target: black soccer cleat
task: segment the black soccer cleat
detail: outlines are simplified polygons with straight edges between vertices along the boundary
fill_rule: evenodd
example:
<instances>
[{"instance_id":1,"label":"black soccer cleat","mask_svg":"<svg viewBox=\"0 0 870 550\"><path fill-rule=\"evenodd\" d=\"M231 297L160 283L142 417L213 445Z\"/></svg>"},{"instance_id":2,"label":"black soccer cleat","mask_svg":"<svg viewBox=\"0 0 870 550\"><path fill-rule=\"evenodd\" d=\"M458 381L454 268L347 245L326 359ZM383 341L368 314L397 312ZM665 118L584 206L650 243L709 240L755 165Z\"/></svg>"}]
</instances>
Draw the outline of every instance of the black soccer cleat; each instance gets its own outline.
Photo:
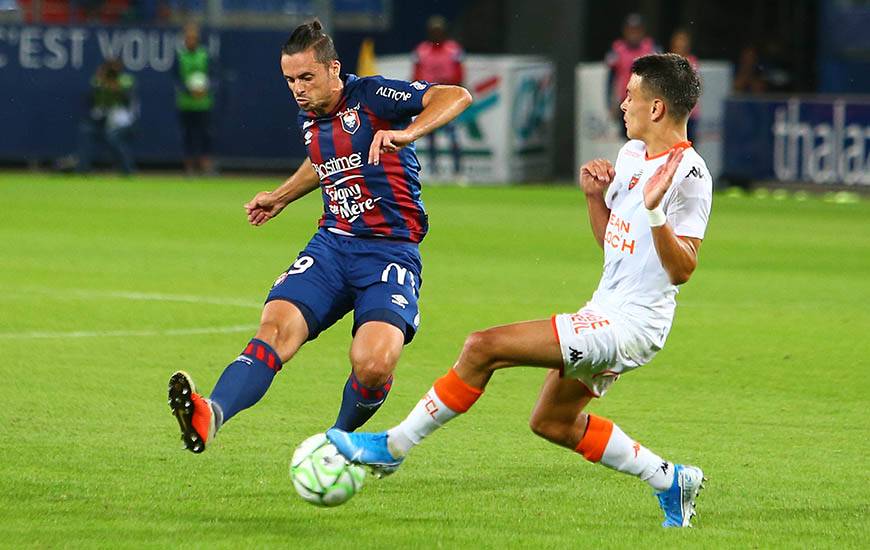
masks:
<instances>
[{"instance_id":1,"label":"black soccer cleat","mask_svg":"<svg viewBox=\"0 0 870 550\"><path fill-rule=\"evenodd\" d=\"M194 453L200 453L204 451L207 443L213 439L216 430L215 423L215 416L209 400L196 393L196 388L190 376L185 371L178 371L171 376L168 387L168 401L172 414L176 417L181 431L181 438L185 445L186 449Z\"/></svg>"}]
</instances>

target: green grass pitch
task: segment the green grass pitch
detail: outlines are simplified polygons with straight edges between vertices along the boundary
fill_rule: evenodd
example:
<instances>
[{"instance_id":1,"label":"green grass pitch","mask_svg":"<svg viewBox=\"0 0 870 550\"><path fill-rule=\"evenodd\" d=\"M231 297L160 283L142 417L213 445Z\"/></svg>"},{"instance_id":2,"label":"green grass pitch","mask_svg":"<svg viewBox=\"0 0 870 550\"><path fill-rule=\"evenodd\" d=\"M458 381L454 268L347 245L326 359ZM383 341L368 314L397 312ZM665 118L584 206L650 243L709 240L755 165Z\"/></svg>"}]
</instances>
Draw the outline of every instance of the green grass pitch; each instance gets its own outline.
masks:
<instances>
[{"instance_id":1,"label":"green grass pitch","mask_svg":"<svg viewBox=\"0 0 870 550\"><path fill-rule=\"evenodd\" d=\"M279 375L264 401L229 422L205 455L184 453L166 403L166 382L172 370L187 369L203 389L210 389L225 365L239 353L257 324L262 297L313 233L321 202L312 194L263 227L249 228L241 205L256 192L276 185L268 179L185 180L159 177L74 179L60 176L0 175L0 546L185 546L330 548L625 547L860 547L868 536L870 399L870 201L838 205L815 198L803 201L717 196L698 271L680 295L675 325L665 350L649 365L622 378L591 410L613 419L631 435L670 459L701 465L709 476L694 530L662 530L656 501L645 484L595 465L533 436L526 423L545 373L537 368L497 373L480 404L417 448L398 474L380 481L369 478L361 493L340 509L317 509L298 499L289 482L288 461L295 444L332 424L348 369L349 325L347 318L304 349ZM590 296L600 276L601 254L590 234L581 193L574 188L541 186L498 189L427 188L432 231L423 245L422 329L401 360L392 395L367 428L383 429L399 421L433 381L451 366L468 332L488 326L576 310Z\"/></svg>"}]
</instances>

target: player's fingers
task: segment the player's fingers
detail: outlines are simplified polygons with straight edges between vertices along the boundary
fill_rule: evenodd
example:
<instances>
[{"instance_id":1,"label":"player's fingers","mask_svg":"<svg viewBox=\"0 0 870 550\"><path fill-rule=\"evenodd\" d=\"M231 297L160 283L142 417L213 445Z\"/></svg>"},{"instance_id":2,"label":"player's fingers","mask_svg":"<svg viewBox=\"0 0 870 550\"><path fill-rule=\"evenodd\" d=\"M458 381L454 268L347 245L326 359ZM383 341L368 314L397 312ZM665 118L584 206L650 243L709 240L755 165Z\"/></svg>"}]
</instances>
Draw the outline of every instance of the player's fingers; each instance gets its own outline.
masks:
<instances>
[{"instance_id":1,"label":"player's fingers","mask_svg":"<svg viewBox=\"0 0 870 550\"><path fill-rule=\"evenodd\" d=\"M261 203L261 199L269 194L268 190L258 193L250 200L245 204L245 207L250 210L257 208Z\"/></svg>"},{"instance_id":2,"label":"player's fingers","mask_svg":"<svg viewBox=\"0 0 870 550\"><path fill-rule=\"evenodd\" d=\"M683 157L682 148L673 154L669 159L667 169L668 167L667 171L672 177L677 169Z\"/></svg>"},{"instance_id":3,"label":"player's fingers","mask_svg":"<svg viewBox=\"0 0 870 550\"><path fill-rule=\"evenodd\" d=\"M596 159L594 162L594 175L597 180L602 182L606 181L607 169L604 159Z\"/></svg>"},{"instance_id":4,"label":"player's fingers","mask_svg":"<svg viewBox=\"0 0 870 550\"><path fill-rule=\"evenodd\" d=\"M378 165L379 160L381 145L384 136L383 131L378 131L375 135L371 144L369 152L369 164Z\"/></svg>"},{"instance_id":5,"label":"player's fingers","mask_svg":"<svg viewBox=\"0 0 870 550\"><path fill-rule=\"evenodd\" d=\"M397 150L395 145L393 143L390 135L385 133L381 144L380 153L390 152L394 152Z\"/></svg>"},{"instance_id":6,"label":"player's fingers","mask_svg":"<svg viewBox=\"0 0 870 550\"><path fill-rule=\"evenodd\" d=\"M372 142L369 149L368 162L369 164L373 164L374 160L374 153L376 149L379 149L380 145L379 146L380 136L380 132L376 132L373 137Z\"/></svg>"}]
</instances>

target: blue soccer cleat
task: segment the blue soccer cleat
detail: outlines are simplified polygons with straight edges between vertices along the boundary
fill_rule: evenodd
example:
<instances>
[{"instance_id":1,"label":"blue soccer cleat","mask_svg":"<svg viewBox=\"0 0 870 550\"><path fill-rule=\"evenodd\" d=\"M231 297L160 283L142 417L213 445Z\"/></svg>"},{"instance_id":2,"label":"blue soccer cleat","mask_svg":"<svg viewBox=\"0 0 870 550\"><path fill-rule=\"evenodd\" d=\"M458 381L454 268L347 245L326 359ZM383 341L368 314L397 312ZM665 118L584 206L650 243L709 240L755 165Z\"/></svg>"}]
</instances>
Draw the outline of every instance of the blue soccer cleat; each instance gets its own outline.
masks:
<instances>
[{"instance_id":1,"label":"blue soccer cleat","mask_svg":"<svg viewBox=\"0 0 870 550\"><path fill-rule=\"evenodd\" d=\"M691 527L690 521L696 515L695 508L695 500L698 494L703 487L703 483L706 479L701 469L687 465L674 464L674 473L672 486L668 490L656 493L661 508L665 514L665 520L662 524L663 527Z\"/></svg>"},{"instance_id":2,"label":"blue soccer cleat","mask_svg":"<svg viewBox=\"0 0 870 550\"><path fill-rule=\"evenodd\" d=\"M327 438L346 459L353 463L369 466L377 477L383 477L396 471L403 461L404 457L396 458L389 451L386 432L374 433L350 433L337 428L331 428L326 433Z\"/></svg>"}]
</instances>

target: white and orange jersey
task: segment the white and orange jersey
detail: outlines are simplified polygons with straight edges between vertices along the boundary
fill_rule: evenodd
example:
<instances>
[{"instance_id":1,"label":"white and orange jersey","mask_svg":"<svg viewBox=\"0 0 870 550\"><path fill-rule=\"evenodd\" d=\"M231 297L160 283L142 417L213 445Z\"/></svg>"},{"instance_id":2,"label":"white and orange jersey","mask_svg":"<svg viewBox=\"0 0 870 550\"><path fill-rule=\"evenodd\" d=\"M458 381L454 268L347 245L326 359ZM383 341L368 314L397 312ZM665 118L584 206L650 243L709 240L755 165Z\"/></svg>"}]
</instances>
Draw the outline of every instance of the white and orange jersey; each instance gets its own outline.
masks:
<instances>
[{"instance_id":1,"label":"white and orange jersey","mask_svg":"<svg viewBox=\"0 0 870 550\"><path fill-rule=\"evenodd\" d=\"M604 236L604 264L602 278L591 301L621 316L646 334L658 348L662 347L672 324L678 289L669 280L656 251L643 198L643 189L646 182L667 159L667 152L648 159L645 144L638 140L631 140L622 147L617 158L614 178L605 195L605 201L611 212ZM704 160L687 141L674 146L685 148L684 155L674 177L672 185L664 196L662 205L670 225L678 236L703 238L711 209L712 197L712 180Z\"/></svg>"}]
</instances>

